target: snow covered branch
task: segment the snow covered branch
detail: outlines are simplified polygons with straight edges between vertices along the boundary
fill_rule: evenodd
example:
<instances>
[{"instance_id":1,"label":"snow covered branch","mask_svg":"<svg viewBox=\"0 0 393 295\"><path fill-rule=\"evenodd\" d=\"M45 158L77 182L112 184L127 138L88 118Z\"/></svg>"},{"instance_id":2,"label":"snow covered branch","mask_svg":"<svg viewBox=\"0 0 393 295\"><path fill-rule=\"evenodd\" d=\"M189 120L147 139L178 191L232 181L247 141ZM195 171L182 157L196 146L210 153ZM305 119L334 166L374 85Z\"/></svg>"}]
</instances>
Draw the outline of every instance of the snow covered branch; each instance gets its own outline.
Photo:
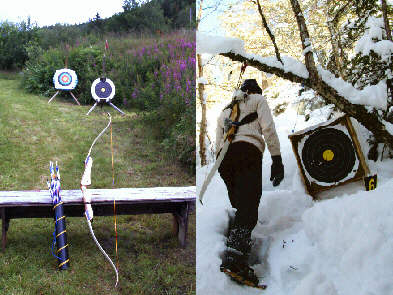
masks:
<instances>
[{"instance_id":1,"label":"snow covered branch","mask_svg":"<svg viewBox=\"0 0 393 295\"><path fill-rule=\"evenodd\" d=\"M386 143L393 148L393 134L388 132L384 123L378 116L378 112L372 110L386 108L386 88L379 84L360 90L356 89L349 83L339 78L337 78L330 72L319 67L317 70L318 79L313 81L309 77L309 73L305 65L293 58L282 56L283 65L274 57L263 57L253 54L247 53L244 49L242 41L234 38L214 37L197 33L197 52L202 53L219 54L241 63L245 62L249 65L263 72L269 73L296 83L302 83L306 86L310 87L325 99L327 103L336 105L339 110L355 118L363 125L372 132L378 141Z\"/></svg>"},{"instance_id":2,"label":"snow covered branch","mask_svg":"<svg viewBox=\"0 0 393 295\"><path fill-rule=\"evenodd\" d=\"M329 104L333 104L343 112L357 119L363 125L372 132L378 141L387 143L393 148L393 135L388 132L385 126L375 113L369 111L370 108L360 104L351 103L348 99L352 100L357 99L364 98L374 92L377 88L368 90L366 94L352 87L350 84L338 78L333 78L334 76L327 71L320 69L318 71L322 78L315 83L310 80L308 76L304 74L305 66L301 63L288 57L284 58L284 67L274 58L265 58L247 57L238 53L226 52L219 55L227 57L234 61L245 62L250 66L252 66L263 72L269 73L296 83L302 83L311 88L324 98ZM298 74L288 69L292 68L298 68Z\"/></svg>"},{"instance_id":3,"label":"snow covered branch","mask_svg":"<svg viewBox=\"0 0 393 295\"><path fill-rule=\"evenodd\" d=\"M230 58L232 61L245 62L249 65L263 72L269 73L296 83L302 83L307 86L311 87L310 81L306 72L304 64L298 62L294 59L287 57L283 57L281 64L276 58L268 57L270 58L265 58L254 56L255 57L243 55L238 53L234 53L232 52L220 53L220 55Z\"/></svg>"}]
</instances>

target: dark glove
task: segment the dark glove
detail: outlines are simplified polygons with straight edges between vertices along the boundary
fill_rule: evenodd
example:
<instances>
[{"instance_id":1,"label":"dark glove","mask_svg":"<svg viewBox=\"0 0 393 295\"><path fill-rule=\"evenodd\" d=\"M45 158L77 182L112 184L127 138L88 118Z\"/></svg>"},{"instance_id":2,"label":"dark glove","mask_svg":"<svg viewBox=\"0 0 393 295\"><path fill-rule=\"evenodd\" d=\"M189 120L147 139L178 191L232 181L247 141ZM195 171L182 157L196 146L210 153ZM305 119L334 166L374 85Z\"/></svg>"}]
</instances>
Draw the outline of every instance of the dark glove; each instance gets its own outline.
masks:
<instances>
[{"instance_id":1,"label":"dark glove","mask_svg":"<svg viewBox=\"0 0 393 295\"><path fill-rule=\"evenodd\" d=\"M272 162L273 162L271 166L271 174L270 181L272 181L273 185L274 186L278 186L280 183L284 178L284 167L282 163L282 160L281 155L276 155L278 156L272 156Z\"/></svg>"},{"instance_id":2,"label":"dark glove","mask_svg":"<svg viewBox=\"0 0 393 295\"><path fill-rule=\"evenodd\" d=\"M230 118L225 118L224 121L224 133L227 133L232 126L239 126L239 122L235 122L229 119Z\"/></svg>"},{"instance_id":3,"label":"dark glove","mask_svg":"<svg viewBox=\"0 0 393 295\"><path fill-rule=\"evenodd\" d=\"M224 133L227 133L228 131L232 126L232 122L229 118L225 118L224 123Z\"/></svg>"}]
</instances>

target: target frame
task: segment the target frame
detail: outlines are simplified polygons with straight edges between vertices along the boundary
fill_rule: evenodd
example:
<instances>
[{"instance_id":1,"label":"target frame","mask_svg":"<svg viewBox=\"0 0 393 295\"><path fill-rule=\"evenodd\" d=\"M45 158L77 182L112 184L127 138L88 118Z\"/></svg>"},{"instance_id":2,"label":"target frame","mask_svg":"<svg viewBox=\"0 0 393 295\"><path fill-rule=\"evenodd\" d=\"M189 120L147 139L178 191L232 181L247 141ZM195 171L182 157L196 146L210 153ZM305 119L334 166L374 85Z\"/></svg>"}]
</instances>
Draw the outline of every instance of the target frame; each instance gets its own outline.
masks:
<instances>
[{"instance_id":1,"label":"target frame","mask_svg":"<svg viewBox=\"0 0 393 295\"><path fill-rule=\"evenodd\" d=\"M65 69L56 70L56 71L53 77L53 81L55 89L60 90L70 91L76 88L76 87L78 83L78 78L76 72L70 69L63 68Z\"/></svg>"},{"instance_id":2,"label":"target frame","mask_svg":"<svg viewBox=\"0 0 393 295\"><path fill-rule=\"evenodd\" d=\"M316 199L318 193L347 183L361 180L370 172L364 156L355 130L353 127L350 117L346 115L344 115L336 119L320 124L311 127L288 136L291 142L293 151L295 155L299 169L301 173L301 177L308 193ZM344 177L337 181L330 179L330 181L323 182L315 178L315 175L306 169L308 168L303 162L302 152L306 141L313 136L327 129L332 129L340 131L346 136L351 143L355 159L354 164L350 173ZM335 154L331 155L328 151L330 149L326 145L316 149L319 154L319 157L323 157L325 152L326 159L319 159L320 163L316 163L316 165L320 164L326 167L328 160L333 161ZM318 157L312 157L314 161ZM333 150L337 150L336 146Z\"/></svg>"},{"instance_id":3,"label":"target frame","mask_svg":"<svg viewBox=\"0 0 393 295\"><path fill-rule=\"evenodd\" d=\"M108 103L109 102L114 98L115 94L115 86L113 82L108 78L97 78L97 79L93 81L91 88L91 94L94 100L99 103L100 102L104 101Z\"/></svg>"}]
</instances>

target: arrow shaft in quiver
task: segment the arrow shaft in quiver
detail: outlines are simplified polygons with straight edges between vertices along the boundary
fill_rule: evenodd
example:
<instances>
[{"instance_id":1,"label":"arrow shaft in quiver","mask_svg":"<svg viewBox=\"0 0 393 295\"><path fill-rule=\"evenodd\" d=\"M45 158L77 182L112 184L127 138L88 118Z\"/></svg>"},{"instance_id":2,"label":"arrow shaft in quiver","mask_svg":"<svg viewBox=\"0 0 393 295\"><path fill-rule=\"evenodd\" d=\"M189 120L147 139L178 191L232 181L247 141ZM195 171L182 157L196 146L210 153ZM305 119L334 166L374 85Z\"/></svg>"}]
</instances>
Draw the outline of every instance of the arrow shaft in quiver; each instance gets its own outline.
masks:
<instances>
[{"instance_id":1,"label":"arrow shaft in quiver","mask_svg":"<svg viewBox=\"0 0 393 295\"><path fill-rule=\"evenodd\" d=\"M66 219L64 213L63 201L58 203L53 206L54 213L55 229L55 235L56 243L57 247L56 256L58 260L58 266L60 270L64 270L68 269L70 265L69 260L70 262L69 256L67 239L66 226Z\"/></svg>"}]
</instances>

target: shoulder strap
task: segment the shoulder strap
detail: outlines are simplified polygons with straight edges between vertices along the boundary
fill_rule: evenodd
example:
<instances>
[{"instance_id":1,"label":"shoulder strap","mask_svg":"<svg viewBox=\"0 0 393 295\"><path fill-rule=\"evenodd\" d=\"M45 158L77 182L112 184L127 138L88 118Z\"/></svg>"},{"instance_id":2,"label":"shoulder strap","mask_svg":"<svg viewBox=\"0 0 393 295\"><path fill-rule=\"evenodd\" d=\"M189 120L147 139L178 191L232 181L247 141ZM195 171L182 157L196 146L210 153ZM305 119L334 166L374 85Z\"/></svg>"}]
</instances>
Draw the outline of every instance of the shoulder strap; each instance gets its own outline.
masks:
<instances>
[{"instance_id":1,"label":"shoulder strap","mask_svg":"<svg viewBox=\"0 0 393 295\"><path fill-rule=\"evenodd\" d=\"M258 113L256 112L252 112L254 113L251 113L246 116L239 122L238 126L242 126L243 125L248 124L254 121L258 118Z\"/></svg>"}]
</instances>

